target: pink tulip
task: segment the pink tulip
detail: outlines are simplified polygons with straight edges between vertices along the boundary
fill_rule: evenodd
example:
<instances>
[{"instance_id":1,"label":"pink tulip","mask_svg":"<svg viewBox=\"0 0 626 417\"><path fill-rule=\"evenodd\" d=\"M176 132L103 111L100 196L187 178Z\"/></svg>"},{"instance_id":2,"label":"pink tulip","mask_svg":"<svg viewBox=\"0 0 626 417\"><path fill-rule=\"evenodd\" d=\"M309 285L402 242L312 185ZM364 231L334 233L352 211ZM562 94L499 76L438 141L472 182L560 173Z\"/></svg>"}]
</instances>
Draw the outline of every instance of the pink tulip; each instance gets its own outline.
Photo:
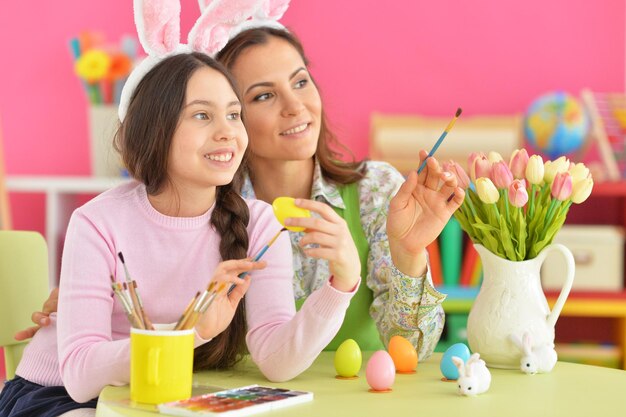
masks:
<instances>
[{"instance_id":1,"label":"pink tulip","mask_svg":"<svg viewBox=\"0 0 626 417\"><path fill-rule=\"evenodd\" d=\"M507 164L502 160L492 166L491 174L491 178L495 186L499 189L507 189L513 180L513 175L510 170Z\"/></svg>"},{"instance_id":2,"label":"pink tulip","mask_svg":"<svg viewBox=\"0 0 626 417\"><path fill-rule=\"evenodd\" d=\"M468 189L470 182L470 178L461 166L456 162L452 160L443 163L443 170L451 173L457 177L458 186L464 189Z\"/></svg>"},{"instance_id":3,"label":"pink tulip","mask_svg":"<svg viewBox=\"0 0 626 417\"><path fill-rule=\"evenodd\" d=\"M568 199L572 193L573 186L572 181L571 175L567 172L558 172L554 178L551 188L551 194L556 200L564 201Z\"/></svg>"},{"instance_id":4,"label":"pink tulip","mask_svg":"<svg viewBox=\"0 0 626 417\"><path fill-rule=\"evenodd\" d=\"M513 206L518 207L523 207L527 202L529 198L528 193L526 189L526 183L524 179L516 179L511 182L508 188L508 193L509 201Z\"/></svg>"},{"instance_id":5,"label":"pink tulip","mask_svg":"<svg viewBox=\"0 0 626 417\"><path fill-rule=\"evenodd\" d=\"M529 159L529 155L525 149L514 150L509 163L509 167L515 179L521 179L525 178L525 173L526 169Z\"/></svg>"},{"instance_id":6,"label":"pink tulip","mask_svg":"<svg viewBox=\"0 0 626 417\"><path fill-rule=\"evenodd\" d=\"M475 159L485 156L486 155L482 152L471 152L468 157L467 164L468 170L472 171L471 170L471 169L474 163Z\"/></svg>"},{"instance_id":7,"label":"pink tulip","mask_svg":"<svg viewBox=\"0 0 626 417\"><path fill-rule=\"evenodd\" d=\"M492 164L484 154L480 154L477 158L474 159L473 163L470 167L470 177L473 182L476 183L476 179L481 177L490 178L491 176L491 168Z\"/></svg>"}]
</instances>

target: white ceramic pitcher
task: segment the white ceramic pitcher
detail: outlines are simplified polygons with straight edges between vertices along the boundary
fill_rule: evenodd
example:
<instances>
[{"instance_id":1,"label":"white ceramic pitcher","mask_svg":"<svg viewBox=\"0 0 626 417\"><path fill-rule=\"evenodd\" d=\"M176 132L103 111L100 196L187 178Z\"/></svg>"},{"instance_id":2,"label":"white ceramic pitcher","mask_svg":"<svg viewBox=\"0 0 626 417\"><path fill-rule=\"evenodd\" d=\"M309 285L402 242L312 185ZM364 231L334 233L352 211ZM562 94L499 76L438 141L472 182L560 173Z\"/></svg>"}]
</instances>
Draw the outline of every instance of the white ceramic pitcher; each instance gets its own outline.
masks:
<instances>
[{"instance_id":1,"label":"white ceramic pitcher","mask_svg":"<svg viewBox=\"0 0 626 417\"><path fill-rule=\"evenodd\" d=\"M569 249L561 244L552 244L543 249L535 259L515 262L507 260L494 254L481 245L475 244L483 265L483 282L469 314L467 326L468 343L472 352L478 352L489 367L513 369L518 369L521 353L509 338L511 334L517 335L520 339L525 332L529 332L535 345L554 343L554 326L572 287L575 269L574 259ZM567 267L562 289L551 312L540 283L540 268L547 255L552 252L560 252L566 260Z\"/></svg>"}]
</instances>

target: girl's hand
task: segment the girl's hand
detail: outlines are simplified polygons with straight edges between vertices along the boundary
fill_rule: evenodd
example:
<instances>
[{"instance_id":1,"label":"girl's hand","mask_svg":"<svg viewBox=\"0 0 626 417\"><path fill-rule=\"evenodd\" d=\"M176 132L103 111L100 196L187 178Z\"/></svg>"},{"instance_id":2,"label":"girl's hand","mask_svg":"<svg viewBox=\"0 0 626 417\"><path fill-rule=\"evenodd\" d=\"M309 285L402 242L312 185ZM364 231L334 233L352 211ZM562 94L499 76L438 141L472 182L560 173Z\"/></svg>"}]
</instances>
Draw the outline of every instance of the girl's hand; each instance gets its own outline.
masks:
<instances>
[{"instance_id":1,"label":"girl's hand","mask_svg":"<svg viewBox=\"0 0 626 417\"><path fill-rule=\"evenodd\" d=\"M427 160L426 168L418 176L416 171L411 172L405 182L391 201L387 221L387 231L392 258L395 265L400 271L409 276L419 276L424 275L426 264L425 248L436 239L450 218L463 201L466 192L457 185L457 180L454 174L443 172L437 160L432 157ZM429 155L423 149L420 153L420 163ZM448 201L453 194L452 200Z\"/></svg>"},{"instance_id":2,"label":"girl's hand","mask_svg":"<svg viewBox=\"0 0 626 417\"><path fill-rule=\"evenodd\" d=\"M330 272L333 276L331 284L336 289L346 292L352 291L360 278L361 268L358 252L346 223L334 210L325 203L304 199L295 199L296 206L309 210L318 214L321 217L299 218L291 218L285 219L285 226L298 226L306 228L304 236L298 244L304 248L305 254L313 258L328 260ZM320 245L313 248L305 246L313 244Z\"/></svg>"},{"instance_id":3,"label":"girl's hand","mask_svg":"<svg viewBox=\"0 0 626 417\"><path fill-rule=\"evenodd\" d=\"M204 339L212 339L226 329L229 325L233 318L240 300L241 301L249 287L251 278L248 274L244 279L237 277L242 273L265 268L266 262L262 261L254 262L248 259L241 260L230 260L222 262L217 267L211 280L217 283L213 290L218 288L223 281L225 284L224 288L218 293L210 306L203 315L201 315L195 327L199 335ZM229 295L228 291L232 284L237 284Z\"/></svg>"}]
</instances>

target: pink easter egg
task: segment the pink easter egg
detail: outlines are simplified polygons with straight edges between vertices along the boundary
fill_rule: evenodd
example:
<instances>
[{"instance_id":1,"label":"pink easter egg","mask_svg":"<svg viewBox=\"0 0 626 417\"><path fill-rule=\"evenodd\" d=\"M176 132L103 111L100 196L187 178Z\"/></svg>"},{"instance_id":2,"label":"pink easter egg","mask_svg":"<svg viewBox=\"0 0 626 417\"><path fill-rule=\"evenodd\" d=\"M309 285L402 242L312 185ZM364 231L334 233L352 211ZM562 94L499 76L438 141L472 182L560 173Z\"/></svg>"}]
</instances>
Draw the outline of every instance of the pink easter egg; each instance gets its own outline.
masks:
<instances>
[{"instance_id":1,"label":"pink easter egg","mask_svg":"<svg viewBox=\"0 0 626 417\"><path fill-rule=\"evenodd\" d=\"M395 368L394 363L389 353L383 350L379 350L374 353L368 362L366 370L366 380L373 390L378 391L384 391L390 389L395 380Z\"/></svg>"}]
</instances>

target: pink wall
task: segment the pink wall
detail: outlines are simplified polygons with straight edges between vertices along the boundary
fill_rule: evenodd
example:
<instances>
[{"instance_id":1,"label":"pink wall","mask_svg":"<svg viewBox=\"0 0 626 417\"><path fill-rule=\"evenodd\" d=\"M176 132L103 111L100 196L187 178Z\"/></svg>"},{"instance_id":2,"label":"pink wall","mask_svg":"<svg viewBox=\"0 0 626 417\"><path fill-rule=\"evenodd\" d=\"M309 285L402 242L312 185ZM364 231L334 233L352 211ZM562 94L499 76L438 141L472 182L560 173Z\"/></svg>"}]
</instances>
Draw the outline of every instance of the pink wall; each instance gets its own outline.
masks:
<instances>
[{"instance_id":1,"label":"pink wall","mask_svg":"<svg viewBox=\"0 0 626 417\"><path fill-rule=\"evenodd\" d=\"M466 114L488 113L499 114L521 112L534 97L548 90L563 89L576 94L584 86L603 91L624 89L626 12L623 0L586 1L582 0L524 0L516 3L498 0L452 1L397 0L381 6L363 8L362 0L294 0L283 21L302 38L312 62L312 71L321 87L332 123L345 143L360 157L366 156L369 116L372 111L450 115L461 105ZM65 0L61 2L37 2L37 14L26 2L4 1L0 7L0 40L4 57L0 66L0 117L3 129L7 171L9 175L36 175L88 174L90 169L86 135L86 97L74 74L66 42L85 28L102 30L110 40L118 40L123 33L134 33L130 0ZM40 197L11 195L15 228L43 230L43 203ZM183 31L186 35L198 12L196 1L183 1Z\"/></svg>"}]
</instances>

